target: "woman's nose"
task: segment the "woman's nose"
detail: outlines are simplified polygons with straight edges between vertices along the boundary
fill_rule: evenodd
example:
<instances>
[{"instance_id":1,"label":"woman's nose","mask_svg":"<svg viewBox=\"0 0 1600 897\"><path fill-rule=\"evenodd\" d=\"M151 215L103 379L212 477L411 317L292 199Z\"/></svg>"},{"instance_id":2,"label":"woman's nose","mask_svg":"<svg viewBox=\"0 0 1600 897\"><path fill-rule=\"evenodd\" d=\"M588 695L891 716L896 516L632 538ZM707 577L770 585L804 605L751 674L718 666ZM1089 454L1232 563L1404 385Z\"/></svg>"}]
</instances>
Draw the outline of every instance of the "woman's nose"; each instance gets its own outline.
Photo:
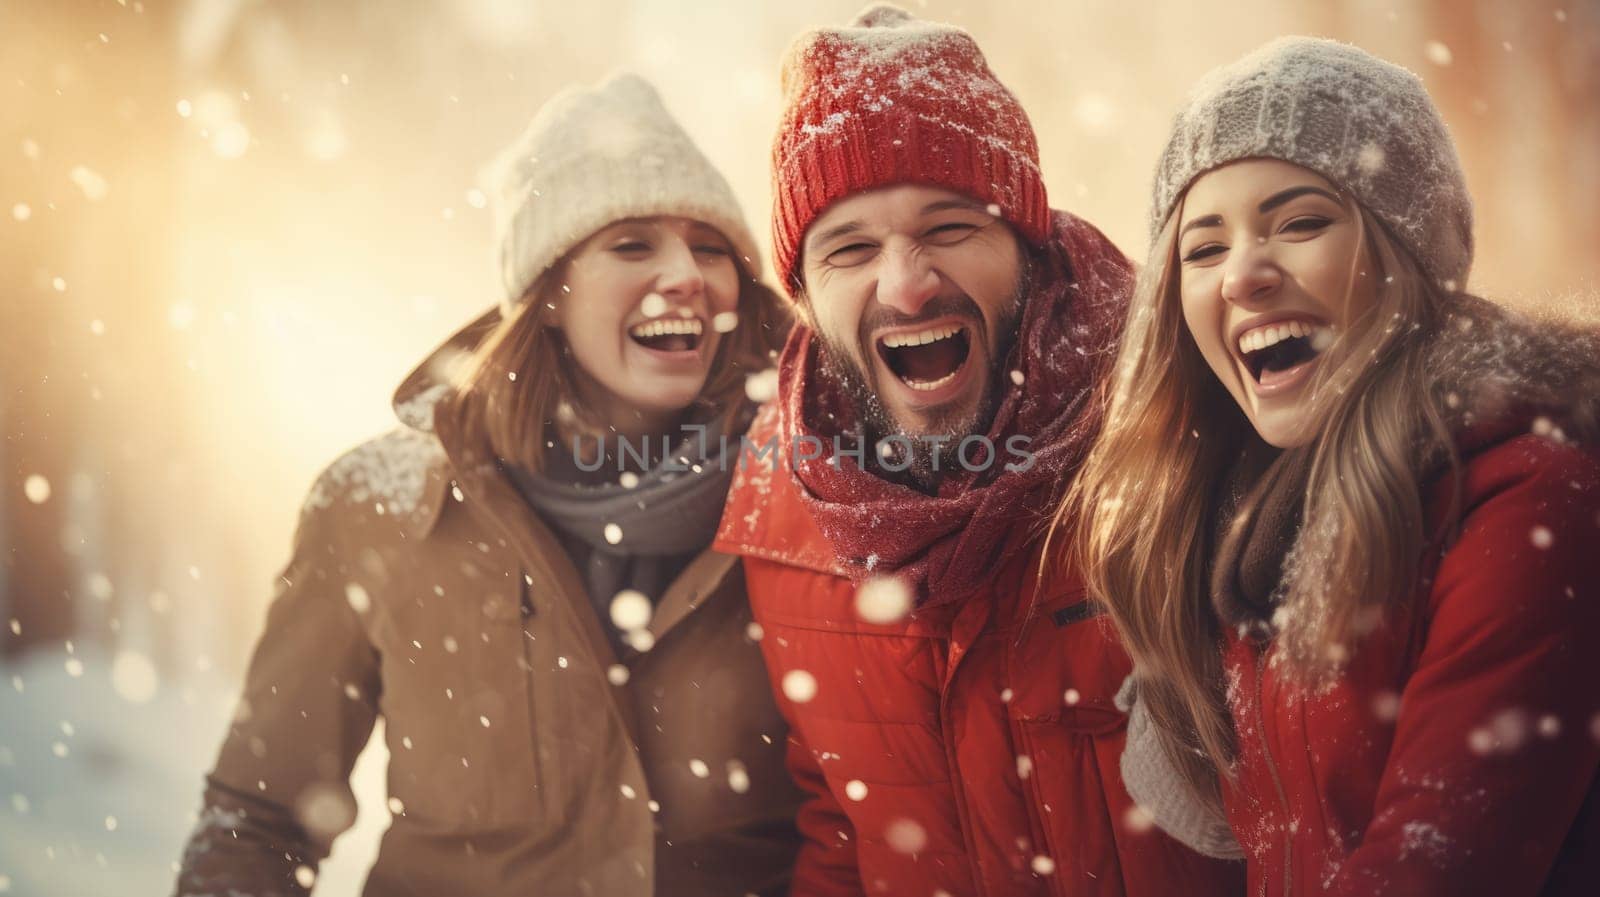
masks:
<instances>
[{"instance_id":1,"label":"woman's nose","mask_svg":"<svg viewBox=\"0 0 1600 897\"><path fill-rule=\"evenodd\" d=\"M704 275L690 245L682 240L671 240L662 246L659 256L661 266L657 275L656 288L663 296L678 297L690 297L698 294L703 290L705 283Z\"/></svg>"},{"instance_id":2,"label":"woman's nose","mask_svg":"<svg viewBox=\"0 0 1600 897\"><path fill-rule=\"evenodd\" d=\"M1271 297L1282 284L1282 273L1268 250L1253 241L1233 253L1225 263L1221 290L1223 299L1238 305L1254 305Z\"/></svg>"}]
</instances>

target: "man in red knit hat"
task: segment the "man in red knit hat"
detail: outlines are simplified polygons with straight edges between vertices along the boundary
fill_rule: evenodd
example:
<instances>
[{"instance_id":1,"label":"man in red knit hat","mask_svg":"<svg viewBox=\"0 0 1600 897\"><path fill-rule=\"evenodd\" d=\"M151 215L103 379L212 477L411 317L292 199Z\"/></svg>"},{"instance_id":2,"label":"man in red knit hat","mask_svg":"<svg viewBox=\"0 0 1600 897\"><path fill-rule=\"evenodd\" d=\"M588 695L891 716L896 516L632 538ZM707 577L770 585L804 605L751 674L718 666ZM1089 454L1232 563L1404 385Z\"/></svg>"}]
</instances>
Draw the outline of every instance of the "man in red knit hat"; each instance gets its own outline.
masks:
<instances>
[{"instance_id":1,"label":"man in red knit hat","mask_svg":"<svg viewBox=\"0 0 1600 897\"><path fill-rule=\"evenodd\" d=\"M767 455L737 473L716 546L743 558L754 622L790 732L790 771L810 796L798 819L806 838L795 872L795 895L1220 895L1240 892L1243 867L1201 857L1154 829L1120 784L1119 765L1126 721L1112 701L1131 664L1085 598L1079 576L1061 558L1041 556L1048 517L1098 429L1096 389L1113 356L1132 278L1131 265L1095 227L1047 206L1032 124L966 32L880 5L846 28L811 31L794 43L782 67L786 105L772 151L776 264L801 318L780 359L779 396L759 417L748 438Z\"/></svg>"}]
</instances>

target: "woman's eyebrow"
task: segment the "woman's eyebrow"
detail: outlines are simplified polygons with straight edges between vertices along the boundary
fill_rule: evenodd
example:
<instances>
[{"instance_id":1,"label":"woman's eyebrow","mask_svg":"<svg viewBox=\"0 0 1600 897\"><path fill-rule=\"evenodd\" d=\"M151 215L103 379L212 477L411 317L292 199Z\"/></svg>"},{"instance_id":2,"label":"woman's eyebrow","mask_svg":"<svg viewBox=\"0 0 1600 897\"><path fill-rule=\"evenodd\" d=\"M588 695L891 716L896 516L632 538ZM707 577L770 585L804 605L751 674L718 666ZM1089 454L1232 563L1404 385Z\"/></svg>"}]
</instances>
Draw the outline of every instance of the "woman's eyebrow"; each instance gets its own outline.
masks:
<instances>
[{"instance_id":1,"label":"woman's eyebrow","mask_svg":"<svg viewBox=\"0 0 1600 897\"><path fill-rule=\"evenodd\" d=\"M1193 219L1183 226L1178 235L1181 238L1184 234L1193 229L1201 227L1209 227L1220 226L1222 223L1222 216L1214 214Z\"/></svg>"},{"instance_id":2,"label":"woman's eyebrow","mask_svg":"<svg viewBox=\"0 0 1600 897\"><path fill-rule=\"evenodd\" d=\"M1258 205L1259 213L1267 213L1300 196L1309 194L1320 195L1338 204L1342 204L1340 199L1332 193L1312 185L1300 185L1283 190L1269 197Z\"/></svg>"}]
</instances>

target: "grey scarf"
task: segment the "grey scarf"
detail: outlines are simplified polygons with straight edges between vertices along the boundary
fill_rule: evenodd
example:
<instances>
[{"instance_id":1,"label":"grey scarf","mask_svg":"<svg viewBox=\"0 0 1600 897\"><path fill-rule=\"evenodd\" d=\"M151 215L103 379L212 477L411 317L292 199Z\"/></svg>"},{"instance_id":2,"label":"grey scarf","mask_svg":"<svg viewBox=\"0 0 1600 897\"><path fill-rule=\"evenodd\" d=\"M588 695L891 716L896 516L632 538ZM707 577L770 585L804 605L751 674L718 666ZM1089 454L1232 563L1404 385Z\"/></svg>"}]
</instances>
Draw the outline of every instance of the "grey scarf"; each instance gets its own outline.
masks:
<instances>
[{"instance_id":1,"label":"grey scarf","mask_svg":"<svg viewBox=\"0 0 1600 897\"><path fill-rule=\"evenodd\" d=\"M723 439L725 430L708 423L702 439L695 430L668 456L640 476L634 486L621 485L614 461L607 460L607 481L589 486L576 481L583 475L572 455L571 444L553 454L551 468L537 475L513 467L512 477L537 514L553 528L583 578L589 598L614 641L620 646L619 634L610 626L609 608L612 598L623 589L637 589L654 603L688 563L711 543L720 519L740 445L738 438ZM748 412L735 416L734 428L748 421ZM608 441L606 448L615 453L618 446Z\"/></svg>"}]
</instances>

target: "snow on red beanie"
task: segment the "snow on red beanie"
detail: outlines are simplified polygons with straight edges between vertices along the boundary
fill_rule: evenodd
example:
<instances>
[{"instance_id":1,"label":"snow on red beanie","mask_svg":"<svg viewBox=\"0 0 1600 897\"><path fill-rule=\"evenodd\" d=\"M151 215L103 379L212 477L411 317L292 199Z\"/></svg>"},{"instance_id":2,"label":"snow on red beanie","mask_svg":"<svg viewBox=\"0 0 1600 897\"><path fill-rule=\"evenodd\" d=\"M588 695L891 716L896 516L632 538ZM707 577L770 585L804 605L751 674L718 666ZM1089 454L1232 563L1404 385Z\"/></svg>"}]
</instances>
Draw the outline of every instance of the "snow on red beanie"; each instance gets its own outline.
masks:
<instances>
[{"instance_id":1,"label":"snow on red beanie","mask_svg":"<svg viewBox=\"0 0 1600 897\"><path fill-rule=\"evenodd\" d=\"M1012 93L994 75L972 36L955 26L925 22L896 7L876 4L859 15L848 27L807 32L792 44L781 67L785 107L773 145L774 249L777 272L791 295L797 291L799 246L807 228L828 205L850 194L901 183L933 185L969 195L993 207L1031 243L1043 243L1049 231L1050 214L1039 166L1037 142L1030 121Z\"/></svg>"}]
</instances>

